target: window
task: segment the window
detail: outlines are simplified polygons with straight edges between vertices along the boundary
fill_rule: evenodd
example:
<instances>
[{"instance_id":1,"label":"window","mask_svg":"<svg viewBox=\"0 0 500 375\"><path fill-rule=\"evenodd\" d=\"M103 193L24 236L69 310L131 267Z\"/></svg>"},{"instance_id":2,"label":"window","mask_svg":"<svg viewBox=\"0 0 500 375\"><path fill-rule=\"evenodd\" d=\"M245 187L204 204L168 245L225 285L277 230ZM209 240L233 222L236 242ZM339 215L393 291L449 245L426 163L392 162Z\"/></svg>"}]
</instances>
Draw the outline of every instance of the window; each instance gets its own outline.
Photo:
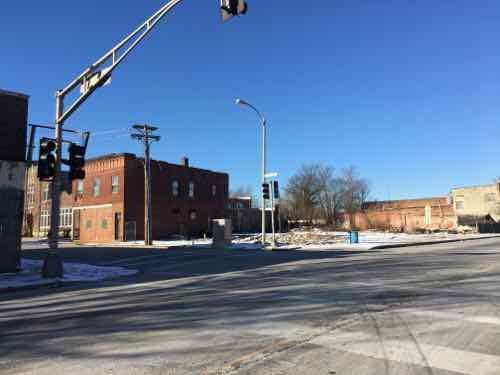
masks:
<instances>
[{"instance_id":1,"label":"window","mask_svg":"<svg viewBox=\"0 0 500 375\"><path fill-rule=\"evenodd\" d=\"M70 227L72 226L73 212L72 208L61 208L60 213L60 227Z\"/></svg>"},{"instance_id":2,"label":"window","mask_svg":"<svg viewBox=\"0 0 500 375\"><path fill-rule=\"evenodd\" d=\"M193 221L197 219L197 214L196 210L191 210L190 213L190 219Z\"/></svg>"},{"instance_id":3,"label":"window","mask_svg":"<svg viewBox=\"0 0 500 375\"><path fill-rule=\"evenodd\" d=\"M172 183L172 194L174 197L178 197L179 195L179 182L176 180L175 179Z\"/></svg>"},{"instance_id":4,"label":"window","mask_svg":"<svg viewBox=\"0 0 500 375\"><path fill-rule=\"evenodd\" d=\"M50 227L50 214L48 210L43 210L41 211L40 220L40 227L42 228L46 228Z\"/></svg>"},{"instance_id":5,"label":"window","mask_svg":"<svg viewBox=\"0 0 500 375\"><path fill-rule=\"evenodd\" d=\"M212 197L216 197L217 193L217 187L216 185L212 185Z\"/></svg>"},{"instance_id":6,"label":"window","mask_svg":"<svg viewBox=\"0 0 500 375\"><path fill-rule=\"evenodd\" d=\"M432 223L432 207L430 206L425 206L425 224L427 225L431 225Z\"/></svg>"},{"instance_id":7,"label":"window","mask_svg":"<svg viewBox=\"0 0 500 375\"><path fill-rule=\"evenodd\" d=\"M193 182L190 182L189 185L189 196L190 198L194 198L195 193L194 188L195 190L195 186Z\"/></svg>"},{"instance_id":8,"label":"window","mask_svg":"<svg viewBox=\"0 0 500 375\"><path fill-rule=\"evenodd\" d=\"M29 184L27 190L27 201L28 207L32 207L34 205L35 193L35 189L34 184Z\"/></svg>"},{"instance_id":9,"label":"window","mask_svg":"<svg viewBox=\"0 0 500 375\"><path fill-rule=\"evenodd\" d=\"M82 180L78 180L77 183L76 192L78 196L83 196L84 192L84 182Z\"/></svg>"},{"instance_id":10,"label":"window","mask_svg":"<svg viewBox=\"0 0 500 375\"><path fill-rule=\"evenodd\" d=\"M50 198L50 187L49 183L44 183L42 193L42 202L47 202Z\"/></svg>"},{"instance_id":11,"label":"window","mask_svg":"<svg viewBox=\"0 0 500 375\"><path fill-rule=\"evenodd\" d=\"M494 193L489 193L485 195L485 201L488 203L492 203L496 202L496 194Z\"/></svg>"},{"instance_id":12,"label":"window","mask_svg":"<svg viewBox=\"0 0 500 375\"><path fill-rule=\"evenodd\" d=\"M112 193L118 193L119 191L119 176L112 176L112 185L111 189Z\"/></svg>"},{"instance_id":13,"label":"window","mask_svg":"<svg viewBox=\"0 0 500 375\"><path fill-rule=\"evenodd\" d=\"M463 210L465 205L464 206L464 201L456 201L456 209L459 210Z\"/></svg>"},{"instance_id":14,"label":"window","mask_svg":"<svg viewBox=\"0 0 500 375\"><path fill-rule=\"evenodd\" d=\"M93 184L93 196L95 197L99 197L100 195L100 191L101 183L99 178L95 178Z\"/></svg>"}]
</instances>

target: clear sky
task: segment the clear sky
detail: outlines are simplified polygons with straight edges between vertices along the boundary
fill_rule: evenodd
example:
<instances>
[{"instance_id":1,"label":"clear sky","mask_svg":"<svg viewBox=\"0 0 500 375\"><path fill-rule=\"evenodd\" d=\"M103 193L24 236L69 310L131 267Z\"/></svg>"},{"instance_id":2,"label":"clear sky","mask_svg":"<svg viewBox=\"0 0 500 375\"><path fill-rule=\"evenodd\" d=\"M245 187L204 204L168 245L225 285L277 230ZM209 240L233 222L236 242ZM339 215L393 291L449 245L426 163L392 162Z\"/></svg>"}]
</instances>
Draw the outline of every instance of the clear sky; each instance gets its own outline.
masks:
<instances>
[{"instance_id":1,"label":"clear sky","mask_svg":"<svg viewBox=\"0 0 500 375\"><path fill-rule=\"evenodd\" d=\"M251 111L233 104L238 95L256 105L268 117L270 129L269 169L280 172L282 183L303 163L321 162L339 169L352 164L372 183L372 198L381 199L445 195L454 186L489 183L499 175L500 107L500 1L442 0L398 1L394 0L282 1L249 0L249 14L222 25L219 19L218 0L185 0L113 75L113 84L100 90L67 122L66 127L102 132L123 128L121 132L98 134L90 145L90 155L114 152L142 153L140 145L128 138L126 128L135 123L145 122L158 126L163 139L152 151L155 158L177 163L184 154L190 157L192 165L227 172L231 178L231 188L248 184L258 185L260 169L260 136L257 118ZM2 5L0 13L0 88L30 94L30 123L51 123L54 115L54 92L65 85L163 4L163 0L98 0L76 1L51 0L47 1L9 1Z\"/></svg>"}]
</instances>

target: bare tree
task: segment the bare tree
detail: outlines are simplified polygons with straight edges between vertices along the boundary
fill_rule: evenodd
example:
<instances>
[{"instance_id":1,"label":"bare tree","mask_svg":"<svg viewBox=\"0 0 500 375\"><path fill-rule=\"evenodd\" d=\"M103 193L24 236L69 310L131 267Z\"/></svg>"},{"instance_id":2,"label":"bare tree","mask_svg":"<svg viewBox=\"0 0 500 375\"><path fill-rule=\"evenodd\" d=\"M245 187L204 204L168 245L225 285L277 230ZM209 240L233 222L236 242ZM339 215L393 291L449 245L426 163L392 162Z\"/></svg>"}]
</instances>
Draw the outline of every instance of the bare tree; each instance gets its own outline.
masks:
<instances>
[{"instance_id":1,"label":"bare tree","mask_svg":"<svg viewBox=\"0 0 500 375\"><path fill-rule=\"evenodd\" d=\"M285 189L286 196L283 202L283 210L292 220L302 220L311 222L318 219L323 219L328 224L336 224L344 212L351 216L358 210L367 199L369 194L369 185L367 181L360 177L355 167L350 167L343 170L341 175L337 176L333 167L317 164L303 165L296 174L291 177Z\"/></svg>"},{"instance_id":2,"label":"bare tree","mask_svg":"<svg viewBox=\"0 0 500 375\"><path fill-rule=\"evenodd\" d=\"M242 185L232 190L231 189L230 196L234 198L243 197L252 197L253 195L253 189L251 185Z\"/></svg>"},{"instance_id":3,"label":"bare tree","mask_svg":"<svg viewBox=\"0 0 500 375\"><path fill-rule=\"evenodd\" d=\"M319 171L321 167L319 164L303 165L297 173L290 178L285 189L286 195L286 204L288 213L292 219L303 220L311 222L315 219L318 212L319 201L318 200L321 189L321 183L319 177Z\"/></svg>"},{"instance_id":4,"label":"bare tree","mask_svg":"<svg viewBox=\"0 0 500 375\"><path fill-rule=\"evenodd\" d=\"M362 208L363 203L365 203L369 195L369 185L368 181L360 177L356 168L352 166L351 167L344 169L341 177L343 189L342 196L343 208L345 213L349 215L351 227L352 226L354 213Z\"/></svg>"},{"instance_id":5,"label":"bare tree","mask_svg":"<svg viewBox=\"0 0 500 375\"><path fill-rule=\"evenodd\" d=\"M341 200L343 188L343 183L342 179L335 176L334 170L332 167L322 166L318 170L318 176L320 188L318 196L318 202L322 218L326 221L327 224L336 224L339 212L342 208L342 204Z\"/></svg>"}]
</instances>

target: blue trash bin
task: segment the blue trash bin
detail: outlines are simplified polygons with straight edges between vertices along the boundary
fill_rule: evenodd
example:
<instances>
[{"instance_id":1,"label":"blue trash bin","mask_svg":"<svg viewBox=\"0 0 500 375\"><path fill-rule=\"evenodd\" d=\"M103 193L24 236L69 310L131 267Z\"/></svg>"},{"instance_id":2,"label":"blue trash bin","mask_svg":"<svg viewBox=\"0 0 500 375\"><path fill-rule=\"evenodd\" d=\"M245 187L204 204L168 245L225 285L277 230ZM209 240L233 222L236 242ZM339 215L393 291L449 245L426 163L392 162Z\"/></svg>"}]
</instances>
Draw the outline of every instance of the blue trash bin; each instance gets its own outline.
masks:
<instances>
[{"instance_id":1,"label":"blue trash bin","mask_svg":"<svg viewBox=\"0 0 500 375\"><path fill-rule=\"evenodd\" d=\"M359 242L359 232L357 231L351 231L349 232L350 236L350 243L353 244L358 244Z\"/></svg>"}]
</instances>

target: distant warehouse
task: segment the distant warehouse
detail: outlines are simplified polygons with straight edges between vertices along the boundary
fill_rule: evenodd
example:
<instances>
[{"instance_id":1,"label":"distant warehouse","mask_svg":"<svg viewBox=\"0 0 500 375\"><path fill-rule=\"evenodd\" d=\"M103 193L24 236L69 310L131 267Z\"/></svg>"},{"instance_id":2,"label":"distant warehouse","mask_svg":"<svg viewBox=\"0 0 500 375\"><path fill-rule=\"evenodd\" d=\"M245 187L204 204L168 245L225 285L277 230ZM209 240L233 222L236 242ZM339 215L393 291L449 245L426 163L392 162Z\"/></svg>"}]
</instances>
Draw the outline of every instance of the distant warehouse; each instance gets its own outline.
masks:
<instances>
[{"instance_id":1,"label":"distant warehouse","mask_svg":"<svg viewBox=\"0 0 500 375\"><path fill-rule=\"evenodd\" d=\"M145 204L143 159L128 153L107 155L87 160L85 180L72 182L61 194L61 203L60 232L68 237L85 242L106 242L140 240L144 239L144 208ZM212 219L223 217L227 206L229 178L227 174L191 167L187 158L183 158L180 165L155 160L151 162L152 180L153 238L160 239L175 235L202 235L210 232ZM50 185L36 180L36 165L29 174L27 205L28 222L27 235L42 236L47 234L50 224Z\"/></svg>"}]
</instances>

